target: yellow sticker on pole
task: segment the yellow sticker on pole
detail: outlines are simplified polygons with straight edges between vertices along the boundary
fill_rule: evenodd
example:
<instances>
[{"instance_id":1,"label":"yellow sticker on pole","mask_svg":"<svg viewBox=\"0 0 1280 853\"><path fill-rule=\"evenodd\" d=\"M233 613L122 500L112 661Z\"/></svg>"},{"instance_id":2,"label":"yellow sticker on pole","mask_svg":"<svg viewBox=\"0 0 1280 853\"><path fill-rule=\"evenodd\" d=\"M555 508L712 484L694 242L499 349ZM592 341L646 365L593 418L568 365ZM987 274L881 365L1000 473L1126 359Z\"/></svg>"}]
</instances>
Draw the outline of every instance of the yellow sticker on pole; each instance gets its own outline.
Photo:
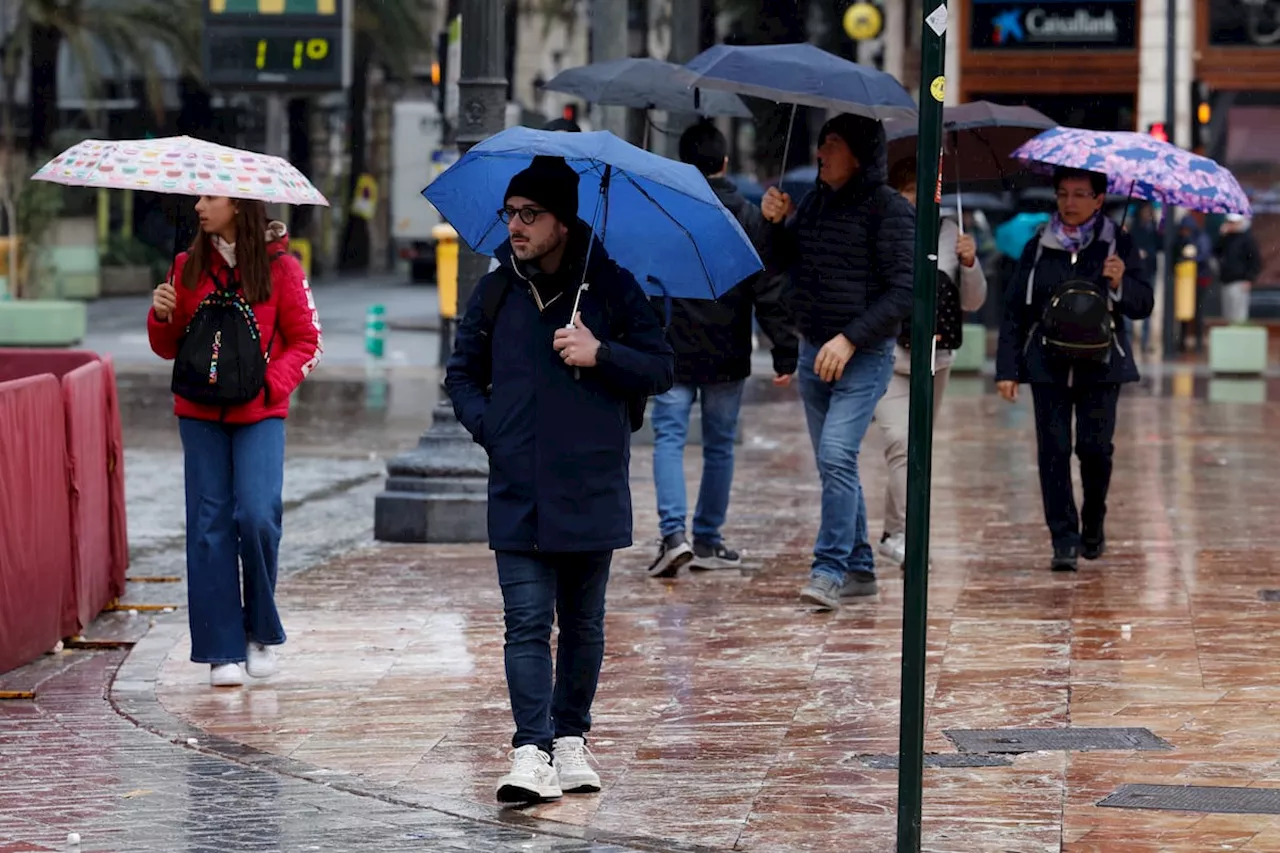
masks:
<instances>
[{"instance_id":1,"label":"yellow sticker on pole","mask_svg":"<svg viewBox=\"0 0 1280 853\"><path fill-rule=\"evenodd\" d=\"M930 85L930 92L934 99L940 103L944 102L946 87L945 76L940 75L934 79Z\"/></svg>"}]
</instances>

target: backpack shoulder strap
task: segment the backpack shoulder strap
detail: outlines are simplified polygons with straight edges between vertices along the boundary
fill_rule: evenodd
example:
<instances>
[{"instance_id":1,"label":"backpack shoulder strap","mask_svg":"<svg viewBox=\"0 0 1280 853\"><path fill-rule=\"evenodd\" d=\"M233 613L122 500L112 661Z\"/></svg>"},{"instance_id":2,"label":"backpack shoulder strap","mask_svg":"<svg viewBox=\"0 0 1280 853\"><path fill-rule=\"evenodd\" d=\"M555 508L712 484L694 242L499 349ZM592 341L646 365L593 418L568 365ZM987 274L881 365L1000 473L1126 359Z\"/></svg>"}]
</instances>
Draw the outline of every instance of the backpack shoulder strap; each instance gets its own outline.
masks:
<instances>
[{"instance_id":1,"label":"backpack shoulder strap","mask_svg":"<svg viewBox=\"0 0 1280 853\"><path fill-rule=\"evenodd\" d=\"M499 274L487 274L480 279L478 285L481 289L481 316L482 320L481 333L487 337L491 338L497 316L507 297L510 285L505 275Z\"/></svg>"}]
</instances>

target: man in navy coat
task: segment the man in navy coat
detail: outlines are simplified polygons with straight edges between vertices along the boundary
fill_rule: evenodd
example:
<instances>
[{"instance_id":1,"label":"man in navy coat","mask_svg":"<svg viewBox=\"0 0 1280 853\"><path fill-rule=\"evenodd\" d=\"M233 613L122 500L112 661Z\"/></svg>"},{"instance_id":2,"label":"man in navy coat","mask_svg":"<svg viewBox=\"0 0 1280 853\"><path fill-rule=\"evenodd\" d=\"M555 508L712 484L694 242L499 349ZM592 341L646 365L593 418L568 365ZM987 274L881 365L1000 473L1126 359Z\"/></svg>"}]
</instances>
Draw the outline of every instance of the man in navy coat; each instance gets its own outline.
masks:
<instances>
[{"instance_id":1,"label":"man in navy coat","mask_svg":"<svg viewBox=\"0 0 1280 853\"><path fill-rule=\"evenodd\" d=\"M645 397L665 392L673 383L674 357L656 313L633 276L613 262L578 215L578 174L560 158L540 157L510 181L501 213L510 238L498 251L499 266L480 280L458 327L454 353L447 366L446 384L459 420L490 456L488 519L490 547L494 549L505 609L505 667L515 725L511 772L498 782L499 801L525 804L600 789L599 777L589 764L585 738L603 656L605 592L613 551L632 545L632 507L629 479L631 411ZM558 616L560 628L554 683L550 645L553 621ZM578 314L571 313L580 290Z\"/></svg>"}]
</instances>

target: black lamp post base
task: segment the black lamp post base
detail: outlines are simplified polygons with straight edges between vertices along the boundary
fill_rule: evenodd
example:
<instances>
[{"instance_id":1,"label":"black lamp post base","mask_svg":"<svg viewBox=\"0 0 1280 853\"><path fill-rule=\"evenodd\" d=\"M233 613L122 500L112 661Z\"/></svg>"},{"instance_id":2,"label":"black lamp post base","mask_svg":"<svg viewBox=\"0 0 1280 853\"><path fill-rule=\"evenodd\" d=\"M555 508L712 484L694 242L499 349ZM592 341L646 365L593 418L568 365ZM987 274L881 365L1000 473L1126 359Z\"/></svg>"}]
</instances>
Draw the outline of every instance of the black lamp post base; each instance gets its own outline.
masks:
<instances>
[{"instance_id":1,"label":"black lamp post base","mask_svg":"<svg viewBox=\"0 0 1280 853\"><path fill-rule=\"evenodd\" d=\"M408 543L467 543L487 541L488 459L459 423L447 399L433 411L433 423L414 449L392 459L387 464L388 476L385 490L375 498L374 538L378 541Z\"/></svg>"}]
</instances>

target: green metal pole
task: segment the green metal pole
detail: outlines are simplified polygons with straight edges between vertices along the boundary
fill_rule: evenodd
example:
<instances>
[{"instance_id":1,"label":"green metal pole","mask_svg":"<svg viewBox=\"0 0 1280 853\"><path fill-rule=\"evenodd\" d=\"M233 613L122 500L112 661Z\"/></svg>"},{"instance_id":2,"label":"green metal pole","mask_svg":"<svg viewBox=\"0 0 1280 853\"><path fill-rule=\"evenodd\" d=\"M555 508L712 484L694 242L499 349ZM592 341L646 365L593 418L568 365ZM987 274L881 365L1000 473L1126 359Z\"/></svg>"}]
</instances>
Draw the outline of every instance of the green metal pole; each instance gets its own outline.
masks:
<instances>
[{"instance_id":1,"label":"green metal pole","mask_svg":"<svg viewBox=\"0 0 1280 853\"><path fill-rule=\"evenodd\" d=\"M919 106L916 237L914 263L914 299L912 317L907 513L899 765L897 853L919 853L921 844L928 567L934 384L933 373L940 200L940 158L942 143L942 103L945 93L944 67L947 0L925 0L921 25L921 76Z\"/></svg>"}]
</instances>

